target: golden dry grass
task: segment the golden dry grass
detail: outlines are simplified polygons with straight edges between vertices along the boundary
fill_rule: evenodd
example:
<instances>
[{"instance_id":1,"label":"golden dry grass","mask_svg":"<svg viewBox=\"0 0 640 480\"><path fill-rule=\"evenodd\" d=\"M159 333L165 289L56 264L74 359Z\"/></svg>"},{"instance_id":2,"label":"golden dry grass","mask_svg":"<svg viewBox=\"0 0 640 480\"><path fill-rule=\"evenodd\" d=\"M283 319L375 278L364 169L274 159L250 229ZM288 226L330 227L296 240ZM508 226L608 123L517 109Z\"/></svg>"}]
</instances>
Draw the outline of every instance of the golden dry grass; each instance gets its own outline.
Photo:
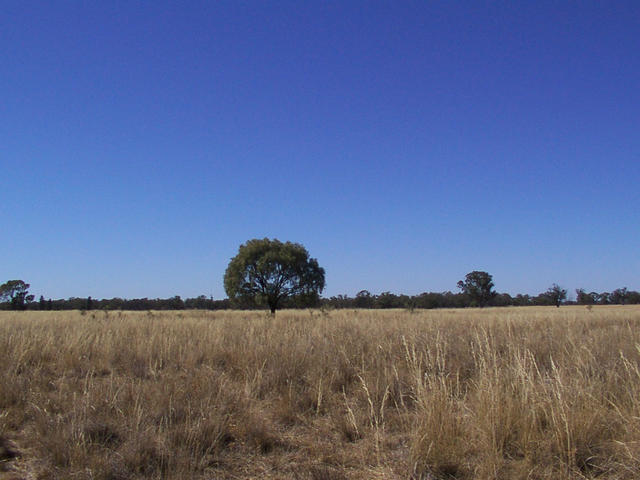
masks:
<instances>
[{"instance_id":1,"label":"golden dry grass","mask_svg":"<svg viewBox=\"0 0 640 480\"><path fill-rule=\"evenodd\" d=\"M609 307L517 308L422 311L283 311L274 319L257 312L0 312L0 479L222 479L257 478L328 480L351 479L640 479L640 307Z\"/></svg>"}]
</instances>

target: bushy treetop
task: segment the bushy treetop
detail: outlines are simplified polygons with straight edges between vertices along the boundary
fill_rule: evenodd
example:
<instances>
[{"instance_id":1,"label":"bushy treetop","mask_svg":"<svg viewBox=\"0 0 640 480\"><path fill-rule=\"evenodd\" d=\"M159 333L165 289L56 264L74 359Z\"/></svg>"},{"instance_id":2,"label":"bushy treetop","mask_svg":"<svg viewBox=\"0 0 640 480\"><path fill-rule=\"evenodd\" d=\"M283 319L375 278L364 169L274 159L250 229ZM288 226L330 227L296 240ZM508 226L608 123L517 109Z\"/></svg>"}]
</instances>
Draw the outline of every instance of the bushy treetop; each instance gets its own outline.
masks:
<instances>
[{"instance_id":1,"label":"bushy treetop","mask_svg":"<svg viewBox=\"0 0 640 480\"><path fill-rule=\"evenodd\" d=\"M289 297L307 295L318 295L325 287L325 273L323 268L319 267L317 260L309 257L307 250L301 244L265 238L249 240L239 247L238 254L232 258L224 275L224 285L227 295L232 299L251 299L259 302L266 302L273 314L283 299Z\"/></svg>"}]
</instances>

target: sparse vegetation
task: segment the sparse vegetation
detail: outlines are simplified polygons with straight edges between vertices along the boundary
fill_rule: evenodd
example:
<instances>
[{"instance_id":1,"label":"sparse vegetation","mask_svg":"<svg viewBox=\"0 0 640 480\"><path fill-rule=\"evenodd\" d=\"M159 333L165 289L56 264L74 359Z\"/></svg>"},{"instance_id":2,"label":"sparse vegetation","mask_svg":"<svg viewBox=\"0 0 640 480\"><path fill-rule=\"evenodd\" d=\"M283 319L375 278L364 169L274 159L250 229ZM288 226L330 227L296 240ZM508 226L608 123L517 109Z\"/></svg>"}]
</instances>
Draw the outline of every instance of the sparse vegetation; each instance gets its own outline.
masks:
<instances>
[{"instance_id":1,"label":"sparse vegetation","mask_svg":"<svg viewBox=\"0 0 640 480\"><path fill-rule=\"evenodd\" d=\"M633 306L568 306L561 309L550 307L419 310L282 311L275 319L260 312L219 311L145 312L0 312L0 479L234 479L241 478L320 479L637 479L640 472L640 308Z\"/></svg>"}]
</instances>

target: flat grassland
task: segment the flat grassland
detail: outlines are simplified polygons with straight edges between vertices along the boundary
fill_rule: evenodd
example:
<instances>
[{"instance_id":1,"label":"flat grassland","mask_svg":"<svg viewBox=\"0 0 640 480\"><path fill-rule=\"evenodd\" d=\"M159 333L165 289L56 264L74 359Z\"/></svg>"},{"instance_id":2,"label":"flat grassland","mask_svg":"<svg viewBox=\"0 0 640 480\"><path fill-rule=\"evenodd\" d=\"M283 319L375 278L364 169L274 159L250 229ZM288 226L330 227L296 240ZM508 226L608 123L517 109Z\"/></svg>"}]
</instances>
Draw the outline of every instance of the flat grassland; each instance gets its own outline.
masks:
<instances>
[{"instance_id":1,"label":"flat grassland","mask_svg":"<svg viewBox=\"0 0 640 480\"><path fill-rule=\"evenodd\" d=\"M261 312L218 311L148 312L0 312L0 479L292 479L329 480L352 479L640 479L640 306L596 307L541 307L414 311L281 311L274 319Z\"/></svg>"}]
</instances>

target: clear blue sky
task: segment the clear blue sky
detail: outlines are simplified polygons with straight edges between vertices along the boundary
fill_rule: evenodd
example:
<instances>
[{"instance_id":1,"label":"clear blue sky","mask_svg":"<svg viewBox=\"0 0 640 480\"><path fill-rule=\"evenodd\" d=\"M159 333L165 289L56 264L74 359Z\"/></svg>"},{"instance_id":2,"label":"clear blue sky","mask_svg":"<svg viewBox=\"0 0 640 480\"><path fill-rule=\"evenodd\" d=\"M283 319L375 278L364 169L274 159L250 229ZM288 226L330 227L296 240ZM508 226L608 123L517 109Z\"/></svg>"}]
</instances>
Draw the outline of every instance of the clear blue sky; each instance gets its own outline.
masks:
<instances>
[{"instance_id":1,"label":"clear blue sky","mask_svg":"<svg viewBox=\"0 0 640 480\"><path fill-rule=\"evenodd\" d=\"M131 2L34 1L2 1L0 19L0 281L17 278L30 282L35 295L112 297L225 296L221 280L229 260L246 239L268 237L302 243L326 270L326 296L361 291L408 293L451 290L472 269L491 272L498 291L537 294L556 282L568 289L607 291L624 286L640 291L640 2L314 1Z\"/></svg>"}]
</instances>

